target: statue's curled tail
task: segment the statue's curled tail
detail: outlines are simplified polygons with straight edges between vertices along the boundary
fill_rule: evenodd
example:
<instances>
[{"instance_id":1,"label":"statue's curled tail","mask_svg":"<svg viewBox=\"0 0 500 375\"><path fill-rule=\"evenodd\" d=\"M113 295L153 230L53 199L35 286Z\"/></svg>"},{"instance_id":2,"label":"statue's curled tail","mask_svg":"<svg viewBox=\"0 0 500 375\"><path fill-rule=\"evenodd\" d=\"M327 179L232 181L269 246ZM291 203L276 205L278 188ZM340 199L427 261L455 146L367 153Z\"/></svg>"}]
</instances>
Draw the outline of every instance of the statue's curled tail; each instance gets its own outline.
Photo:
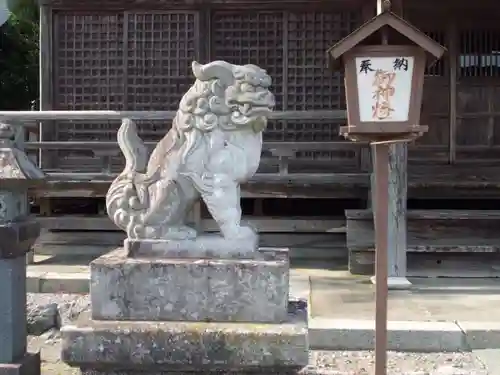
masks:
<instances>
[{"instance_id":1,"label":"statue's curled tail","mask_svg":"<svg viewBox=\"0 0 500 375\"><path fill-rule=\"evenodd\" d=\"M148 176L146 172L147 168L148 154L147 149L140 137L138 136L135 123L132 120L124 119L121 126L118 131L117 137L119 146L125 158L125 167L121 174L114 180L109 189L106 196L106 206L108 214L114 223L126 232L129 238L139 238L144 236L147 229L147 224L146 219L148 216L150 208L150 201L149 186L159 180L159 170L155 171L152 175Z\"/></svg>"}]
</instances>

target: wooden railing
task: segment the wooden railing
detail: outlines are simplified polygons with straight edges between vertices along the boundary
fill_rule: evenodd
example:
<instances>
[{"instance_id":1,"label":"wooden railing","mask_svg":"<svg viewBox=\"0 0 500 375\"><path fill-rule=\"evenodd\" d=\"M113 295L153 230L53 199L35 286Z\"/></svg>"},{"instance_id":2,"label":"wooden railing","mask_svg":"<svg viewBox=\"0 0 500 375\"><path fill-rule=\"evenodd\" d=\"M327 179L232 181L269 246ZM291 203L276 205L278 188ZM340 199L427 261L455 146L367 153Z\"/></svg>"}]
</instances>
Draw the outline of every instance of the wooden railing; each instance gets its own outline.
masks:
<instances>
[{"instance_id":1,"label":"wooden railing","mask_svg":"<svg viewBox=\"0 0 500 375\"><path fill-rule=\"evenodd\" d=\"M56 120L120 120L124 118L128 118L134 120L171 120L175 117L176 111L118 111L96 110L86 110L82 111L0 111L0 121L33 121ZM275 120L346 120L346 110L316 110L314 111L275 111L270 114L269 119Z\"/></svg>"},{"instance_id":2,"label":"wooden railing","mask_svg":"<svg viewBox=\"0 0 500 375\"><path fill-rule=\"evenodd\" d=\"M269 186L268 193L289 196L291 187L302 188L299 195L316 196L319 188L325 191L325 185L337 192L343 190L350 193L349 188L362 186L366 190L369 185L368 171L369 167L369 154L366 144L356 144L346 141L334 141L330 142L265 142L263 149L262 167L246 188L256 193L260 193L264 190L263 185ZM105 141L51 141L42 139L38 141L29 141L20 146L27 150L55 151L59 150L84 151L91 151L103 161L102 170L96 173L63 172L55 169L46 169L52 189L57 184L64 184L64 189L71 189L68 183L75 189L80 188L79 183L97 183L108 184L117 175L112 168L112 160L120 155L117 142ZM170 111L4 111L0 111L0 121L28 128L43 134L43 128L49 126L57 126L56 121L106 121L127 118L134 120L172 120L177 112ZM309 122L329 120L336 121L345 120L346 112L342 110L321 111L298 111L272 112L270 120L303 120ZM298 157L306 153L332 152L341 154L354 153L354 158L346 158L342 156L316 159ZM144 142L148 147L153 148L156 142ZM332 166L339 166L338 172L332 172Z\"/></svg>"},{"instance_id":3,"label":"wooden railing","mask_svg":"<svg viewBox=\"0 0 500 375\"><path fill-rule=\"evenodd\" d=\"M265 142L260 170L242 190L249 196L296 197L363 197L368 194L371 166L370 153L367 145L345 141L325 142ZM473 193L483 196L486 188L490 188L489 194L498 196L498 183L497 162L492 167L485 165L448 165L447 157L443 153L443 146L424 145L410 146L409 169L409 186L411 195L418 197L427 195L443 197L469 196ZM101 196L105 193L110 182L118 173L120 152L115 141L54 141L41 138L37 141L27 141L19 146L31 153L49 151L92 152L99 161L96 169L44 169L48 176L48 185L43 193L84 190L89 194ZM135 120L172 120L176 113L171 111L0 111L0 121L27 128L33 133L43 134L43 130L57 125L59 121L106 121L127 118ZM272 113L271 120L301 120L308 122L331 120L336 125L345 118L345 111L289 111ZM154 147L155 142L146 142L147 147ZM429 155L435 155L430 164ZM320 157L311 157L311 153ZM444 186L449 188L445 193ZM18 142L24 141L19 137Z\"/></svg>"}]
</instances>

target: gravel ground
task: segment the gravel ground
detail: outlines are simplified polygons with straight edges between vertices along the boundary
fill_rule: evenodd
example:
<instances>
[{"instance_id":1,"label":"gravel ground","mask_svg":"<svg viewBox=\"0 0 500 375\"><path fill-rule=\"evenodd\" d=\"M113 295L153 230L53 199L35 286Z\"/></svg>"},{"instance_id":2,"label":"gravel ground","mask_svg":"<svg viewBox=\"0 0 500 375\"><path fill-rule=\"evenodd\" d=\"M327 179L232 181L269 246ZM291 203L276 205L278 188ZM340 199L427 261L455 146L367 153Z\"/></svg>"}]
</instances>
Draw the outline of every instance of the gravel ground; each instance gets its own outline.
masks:
<instances>
[{"instance_id":1,"label":"gravel ground","mask_svg":"<svg viewBox=\"0 0 500 375\"><path fill-rule=\"evenodd\" d=\"M74 321L81 312L89 309L90 303L88 295L56 294L28 294L28 313L31 317L33 327L47 327L51 321L53 327L43 334L30 336L28 342L29 351L41 351L42 361L42 375L68 375L79 374L78 370L70 368L60 361L60 333L56 328ZM388 352L388 375L489 375L488 371L477 356L473 353L410 353ZM372 375L374 370L374 356L372 351L311 351L310 367L305 372L305 374L332 375ZM46 321L41 323L35 321L38 310L47 312L43 317Z\"/></svg>"},{"instance_id":2,"label":"gravel ground","mask_svg":"<svg viewBox=\"0 0 500 375\"><path fill-rule=\"evenodd\" d=\"M82 312L90 309L90 299L88 295L71 294L33 293L27 293L27 316L28 334L39 335L53 328L58 328L77 319Z\"/></svg>"},{"instance_id":3,"label":"gravel ground","mask_svg":"<svg viewBox=\"0 0 500 375\"><path fill-rule=\"evenodd\" d=\"M488 375L488 371L478 358L472 353L432 353L388 352L387 371L389 375ZM330 374L355 375L371 375L374 371L374 353L371 351L313 351L311 354L311 363L320 374L322 370L327 370Z\"/></svg>"},{"instance_id":4,"label":"gravel ground","mask_svg":"<svg viewBox=\"0 0 500 375\"><path fill-rule=\"evenodd\" d=\"M404 353L388 352L388 375L489 375L484 366L473 353ZM362 351L351 351L347 352L335 351L312 351L311 356L311 364L308 369L304 371L304 375L372 375L374 370L374 357L372 352ZM42 375L74 375L79 374L78 370L69 367L60 361L60 338L58 330L52 330L40 336L29 338L29 349L34 351L41 350L42 360Z\"/></svg>"}]
</instances>

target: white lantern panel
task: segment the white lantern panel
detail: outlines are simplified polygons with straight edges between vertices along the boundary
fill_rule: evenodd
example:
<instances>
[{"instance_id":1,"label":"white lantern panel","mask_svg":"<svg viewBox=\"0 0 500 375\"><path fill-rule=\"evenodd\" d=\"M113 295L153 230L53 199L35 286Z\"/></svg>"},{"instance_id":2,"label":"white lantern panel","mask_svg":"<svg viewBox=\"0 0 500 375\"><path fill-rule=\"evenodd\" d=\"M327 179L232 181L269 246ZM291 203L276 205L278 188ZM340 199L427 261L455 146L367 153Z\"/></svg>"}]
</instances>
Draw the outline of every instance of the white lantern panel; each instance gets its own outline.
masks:
<instances>
[{"instance_id":1,"label":"white lantern panel","mask_svg":"<svg viewBox=\"0 0 500 375\"><path fill-rule=\"evenodd\" d=\"M414 65L414 56L376 57L366 56L366 57L356 57L357 79L357 85L360 120L362 122L403 122L408 121L411 95L412 89L412 80Z\"/></svg>"}]
</instances>

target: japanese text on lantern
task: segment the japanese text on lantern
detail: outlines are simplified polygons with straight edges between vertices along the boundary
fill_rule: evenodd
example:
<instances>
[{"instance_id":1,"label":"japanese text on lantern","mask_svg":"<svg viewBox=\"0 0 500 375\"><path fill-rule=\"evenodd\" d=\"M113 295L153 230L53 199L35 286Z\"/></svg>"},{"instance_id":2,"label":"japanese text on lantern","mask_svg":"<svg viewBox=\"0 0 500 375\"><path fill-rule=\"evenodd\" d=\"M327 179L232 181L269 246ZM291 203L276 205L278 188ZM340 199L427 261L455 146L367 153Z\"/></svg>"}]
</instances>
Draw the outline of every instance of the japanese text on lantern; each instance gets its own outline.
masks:
<instances>
[{"instance_id":1,"label":"japanese text on lantern","mask_svg":"<svg viewBox=\"0 0 500 375\"><path fill-rule=\"evenodd\" d=\"M408 120L413 70L413 57L404 57L362 57L356 58L357 74L357 84L360 114L360 121L365 122L402 122Z\"/></svg>"}]
</instances>

